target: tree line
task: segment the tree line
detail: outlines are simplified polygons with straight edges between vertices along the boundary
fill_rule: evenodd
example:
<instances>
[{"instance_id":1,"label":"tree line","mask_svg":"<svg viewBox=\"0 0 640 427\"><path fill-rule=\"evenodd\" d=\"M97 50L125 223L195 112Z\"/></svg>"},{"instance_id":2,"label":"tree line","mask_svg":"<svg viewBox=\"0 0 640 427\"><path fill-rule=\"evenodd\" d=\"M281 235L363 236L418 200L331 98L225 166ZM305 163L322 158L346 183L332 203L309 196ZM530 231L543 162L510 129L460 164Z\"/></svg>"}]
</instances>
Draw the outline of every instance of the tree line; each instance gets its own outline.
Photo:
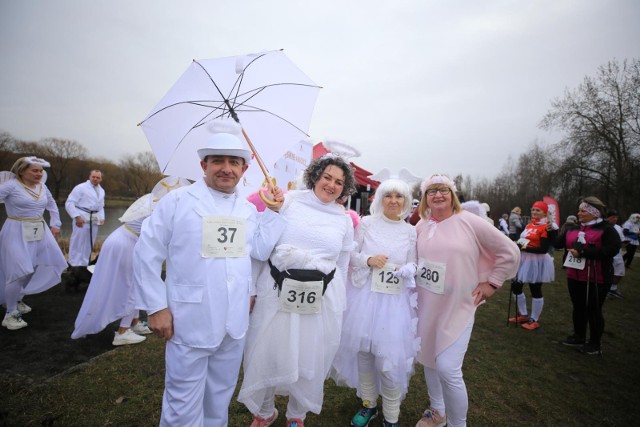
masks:
<instances>
[{"instance_id":1,"label":"tree line","mask_svg":"<svg viewBox=\"0 0 640 427\"><path fill-rule=\"evenodd\" d=\"M549 144L539 141L532 142L528 150L515 159L510 158L495 179L474 179L470 177L460 178L465 198L487 202L491 207L492 215L496 220L501 213L508 213L515 206L520 206L525 214L534 201L539 200L545 195L553 197L558 201L563 221L566 216L577 212L578 201L581 197L593 195L600 199L611 209L617 209L623 222L631 213L640 212L640 59L618 61L614 59L599 67L594 76L586 76L578 87L566 90L562 96L553 100L549 109L539 123L540 129L560 131L563 136L558 143Z\"/></svg>"},{"instance_id":2,"label":"tree line","mask_svg":"<svg viewBox=\"0 0 640 427\"><path fill-rule=\"evenodd\" d=\"M125 155L117 162L104 159L88 157L86 148L77 141L55 138L46 138L38 142L24 141L15 138L7 132L0 132L0 171L9 170L17 158L25 156L35 156L43 158L50 163L52 167L46 168L47 176L47 186L58 203L62 203L74 186L87 180L91 169L100 169L103 173L103 186L108 197L130 198L134 199L150 192L155 184L163 178L152 151Z\"/></svg>"},{"instance_id":3,"label":"tree line","mask_svg":"<svg viewBox=\"0 0 640 427\"><path fill-rule=\"evenodd\" d=\"M553 100L549 109L539 123L540 129L560 131L564 137L555 145L533 140L527 150L515 159L510 158L495 178L474 178L460 174L453 177L465 198L489 203L494 219L518 205L526 213L533 202L548 194L557 200L563 218L576 212L579 197L593 195L601 199L607 206L618 210L622 218L639 211L640 189L640 59L622 60L614 59L599 67L594 76L586 76L580 85L573 89L566 89L563 95ZM104 186L108 196L138 197L149 192L162 176L152 152L125 155L117 164L109 160L88 158L86 147L75 141L53 138L47 138L37 142L19 141L6 132L0 132L0 170L8 170L17 157L29 155L43 157L51 163L47 184L55 198L61 202L75 185L86 180L90 169L101 169L105 175ZM420 198L419 186L414 192L414 197Z\"/></svg>"}]
</instances>

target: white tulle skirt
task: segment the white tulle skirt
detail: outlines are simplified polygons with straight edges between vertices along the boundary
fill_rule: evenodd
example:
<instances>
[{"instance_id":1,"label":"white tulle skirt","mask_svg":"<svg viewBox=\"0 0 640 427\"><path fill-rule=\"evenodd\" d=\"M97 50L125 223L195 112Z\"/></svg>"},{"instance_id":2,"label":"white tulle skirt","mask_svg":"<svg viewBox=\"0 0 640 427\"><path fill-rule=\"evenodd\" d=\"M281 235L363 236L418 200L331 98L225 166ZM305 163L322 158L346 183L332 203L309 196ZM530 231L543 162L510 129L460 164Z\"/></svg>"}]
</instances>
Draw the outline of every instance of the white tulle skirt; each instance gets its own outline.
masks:
<instances>
[{"instance_id":1,"label":"white tulle skirt","mask_svg":"<svg viewBox=\"0 0 640 427\"><path fill-rule=\"evenodd\" d=\"M358 367L358 352L368 352L376 356L376 379L378 395L381 390L381 373L401 389L403 398L407 391L410 378L413 373L415 358L420 346L420 340L417 336L417 319L416 315L417 295L411 290L404 289L401 295L388 295L371 291L369 283L361 288L347 285L347 307L339 350L334 361L331 377L340 385L345 385L357 389L360 397Z\"/></svg>"},{"instance_id":2,"label":"white tulle skirt","mask_svg":"<svg viewBox=\"0 0 640 427\"><path fill-rule=\"evenodd\" d=\"M553 258L548 253L540 254L535 254L522 251L520 265L517 275L517 280L526 283L547 283L555 280L555 271Z\"/></svg>"}]
</instances>

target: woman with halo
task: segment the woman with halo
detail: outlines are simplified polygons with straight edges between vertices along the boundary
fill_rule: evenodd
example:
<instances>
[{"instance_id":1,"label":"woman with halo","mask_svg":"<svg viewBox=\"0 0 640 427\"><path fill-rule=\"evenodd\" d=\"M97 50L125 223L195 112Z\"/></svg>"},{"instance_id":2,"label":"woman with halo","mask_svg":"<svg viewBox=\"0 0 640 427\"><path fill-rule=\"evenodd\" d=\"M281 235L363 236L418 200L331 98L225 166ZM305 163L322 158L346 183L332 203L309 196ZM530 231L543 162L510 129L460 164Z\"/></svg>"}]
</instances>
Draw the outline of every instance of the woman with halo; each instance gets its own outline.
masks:
<instances>
[{"instance_id":1,"label":"woman with halo","mask_svg":"<svg viewBox=\"0 0 640 427\"><path fill-rule=\"evenodd\" d=\"M8 309L1 325L10 330L17 330L29 325L22 319L22 315L32 310L20 300L22 295L40 293L59 283L62 272L66 269L67 263L55 239L60 233L61 222L56 202L44 182L44 167L51 166L46 160L31 156L19 158L11 168L12 177L0 185L0 201L5 203L7 218L0 232L0 302L5 304ZM49 212L51 229L46 225L43 216L45 209Z\"/></svg>"},{"instance_id":2,"label":"woman with halo","mask_svg":"<svg viewBox=\"0 0 640 427\"><path fill-rule=\"evenodd\" d=\"M417 276L418 310L418 336L421 340L421 348L416 359L424 366L430 406L415 426L420 427L465 426L468 407L468 398L462 372L462 367L473 327L476 309L506 281L515 276L520 261L520 251L512 241L484 219L463 209L456 194L457 189L455 184L447 175L435 174L424 180L421 186L423 196L419 207L421 219L416 227L417 235L418 270Z\"/></svg>"},{"instance_id":3,"label":"woman with halo","mask_svg":"<svg viewBox=\"0 0 640 427\"><path fill-rule=\"evenodd\" d=\"M303 427L307 412L321 413L324 383L339 345L343 313L346 305L345 282L350 253L354 246L352 220L336 201L339 197L351 194L355 189L355 179L349 162L331 153L312 161L305 171L303 180L307 189L288 192L280 212L288 223L268 262L264 265L256 281L257 295L250 322L245 351L243 382L238 398L254 415L251 427L265 427L274 423L278 415L275 405L275 395L289 395L286 427Z\"/></svg>"},{"instance_id":4,"label":"woman with halo","mask_svg":"<svg viewBox=\"0 0 640 427\"><path fill-rule=\"evenodd\" d=\"M119 219L123 224L108 236L103 244L81 307L75 322L75 326L71 338L76 339L102 331L108 324L120 319L118 331L114 333L112 344L116 346L140 343L145 340L144 335L153 333L144 323L139 321L139 310L135 310L133 258L134 248L140 234L143 221L150 215L160 199L170 191L190 184L187 179L175 177L166 177L156 184L150 193L136 200Z\"/></svg>"},{"instance_id":5,"label":"woman with halo","mask_svg":"<svg viewBox=\"0 0 640 427\"><path fill-rule=\"evenodd\" d=\"M356 248L351 254L351 273L347 288L347 304L340 346L334 362L332 375L338 384L344 383L350 387L355 388L362 401L362 408L353 416L350 426L365 427L378 415L377 402L378 396L382 395L383 426L398 426L401 402L407 393L409 380L413 372L415 357L419 347L419 340L416 336L416 313L415 278L417 257L415 227L404 221L412 211L410 187L405 180L390 177L390 172L386 169L370 178L382 182L377 189L370 209L371 215L363 218L356 231ZM405 170L401 170L401 177L419 180Z\"/></svg>"}]
</instances>

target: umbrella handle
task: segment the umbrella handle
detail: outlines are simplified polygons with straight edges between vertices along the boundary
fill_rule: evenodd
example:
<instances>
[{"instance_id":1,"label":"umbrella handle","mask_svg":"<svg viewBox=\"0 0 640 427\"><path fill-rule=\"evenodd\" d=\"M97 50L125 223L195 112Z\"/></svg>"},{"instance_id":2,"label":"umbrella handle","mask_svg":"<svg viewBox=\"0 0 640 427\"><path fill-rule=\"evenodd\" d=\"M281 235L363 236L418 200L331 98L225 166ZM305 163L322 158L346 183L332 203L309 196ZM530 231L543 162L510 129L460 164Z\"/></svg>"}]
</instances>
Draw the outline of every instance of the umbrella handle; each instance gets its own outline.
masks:
<instances>
[{"instance_id":1,"label":"umbrella handle","mask_svg":"<svg viewBox=\"0 0 640 427\"><path fill-rule=\"evenodd\" d=\"M270 192L274 191L273 183L273 179L269 177L268 173L262 161L249 137L243 127L242 129L242 133L246 140L265 178L265 181ZM268 206L276 206L280 203L267 199L261 191L258 191L259 195L263 202Z\"/></svg>"}]
</instances>

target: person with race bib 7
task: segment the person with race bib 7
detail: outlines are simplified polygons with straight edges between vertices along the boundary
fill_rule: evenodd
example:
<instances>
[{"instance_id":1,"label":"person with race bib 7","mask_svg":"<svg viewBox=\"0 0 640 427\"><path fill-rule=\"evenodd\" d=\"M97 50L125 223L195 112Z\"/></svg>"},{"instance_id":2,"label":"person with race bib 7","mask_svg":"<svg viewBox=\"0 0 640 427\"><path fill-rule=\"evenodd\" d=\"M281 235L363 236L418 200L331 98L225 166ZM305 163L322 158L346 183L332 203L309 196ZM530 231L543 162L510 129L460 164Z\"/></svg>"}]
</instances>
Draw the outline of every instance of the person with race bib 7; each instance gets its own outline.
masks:
<instances>
[{"instance_id":1,"label":"person with race bib 7","mask_svg":"<svg viewBox=\"0 0 640 427\"><path fill-rule=\"evenodd\" d=\"M8 307L1 325L10 330L19 330L29 325L22 319L22 315L30 312L31 308L22 301L22 295L40 293L60 283L60 278L67 265L63 254L55 239L60 233L61 221L55 200L43 180L44 175L43 168L51 166L47 161L32 156L19 158L11 167L11 178L0 184L0 201L5 203L7 218L0 232L0 302ZM51 229L47 225L43 217L45 209L49 212Z\"/></svg>"},{"instance_id":2,"label":"person with race bib 7","mask_svg":"<svg viewBox=\"0 0 640 427\"><path fill-rule=\"evenodd\" d=\"M251 427L265 427L274 423L278 416L275 401L275 394L289 396L286 414L287 427L303 427L307 412L321 413L324 383L339 345L343 315L346 305L345 283L350 253L355 246L352 220L336 200L355 191L355 179L351 166L345 159L330 153L312 161L305 170L303 179L306 190L288 191L280 213L288 224L269 259L260 272L256 281L257 295L247 336L244 364L244 377L238 398L254 416Z\"/></svg>"},{"instance_id":3,"label":"person with race bib 7","mask_svg":"<svg viewBox=\"0 0 640 427\"><path fill-rule=\"evenodd\" d=\"M363 405L350 421L352 427L365 427L378 415L377 402L378 396L382 396L383 427L397 427L401 403L407 393L409 380L414 370L414 363L419 344L416 334L416 312L415 277L417 260L415 227L404 221L411 212L411 191L407 183L399 179L392 178L383 181L377 189L370 209L371 215L364 217L356 230L356 249L351 253L350 278L347 287L347 305L340 347L334 361L332 376L338 384L356 388Z\"/></svg>"},{"instance_id":4,"label":"person with race bib 7","mask_svg":"<svg viewBox=\"0 0 640 427\"><path fill-rule=\"evenodd\" d=\"M424 366L430 405L416 426L421 427L445 426L456 427L465 426L468 409L468 397L462 373L462 367L473 327L475 312L478 306L490 298L503 283L515 276L520 262L520 252L516 244L481 217L463 210L456 194L457 189L455 184L447 175L435 174L424 180L421 186L422 198L419 208L421 219L416 226L417 238L418 270L416 276L418 299L418 336L421 340L421 348L416 359Z\"/></svg>"}]
</instances>

